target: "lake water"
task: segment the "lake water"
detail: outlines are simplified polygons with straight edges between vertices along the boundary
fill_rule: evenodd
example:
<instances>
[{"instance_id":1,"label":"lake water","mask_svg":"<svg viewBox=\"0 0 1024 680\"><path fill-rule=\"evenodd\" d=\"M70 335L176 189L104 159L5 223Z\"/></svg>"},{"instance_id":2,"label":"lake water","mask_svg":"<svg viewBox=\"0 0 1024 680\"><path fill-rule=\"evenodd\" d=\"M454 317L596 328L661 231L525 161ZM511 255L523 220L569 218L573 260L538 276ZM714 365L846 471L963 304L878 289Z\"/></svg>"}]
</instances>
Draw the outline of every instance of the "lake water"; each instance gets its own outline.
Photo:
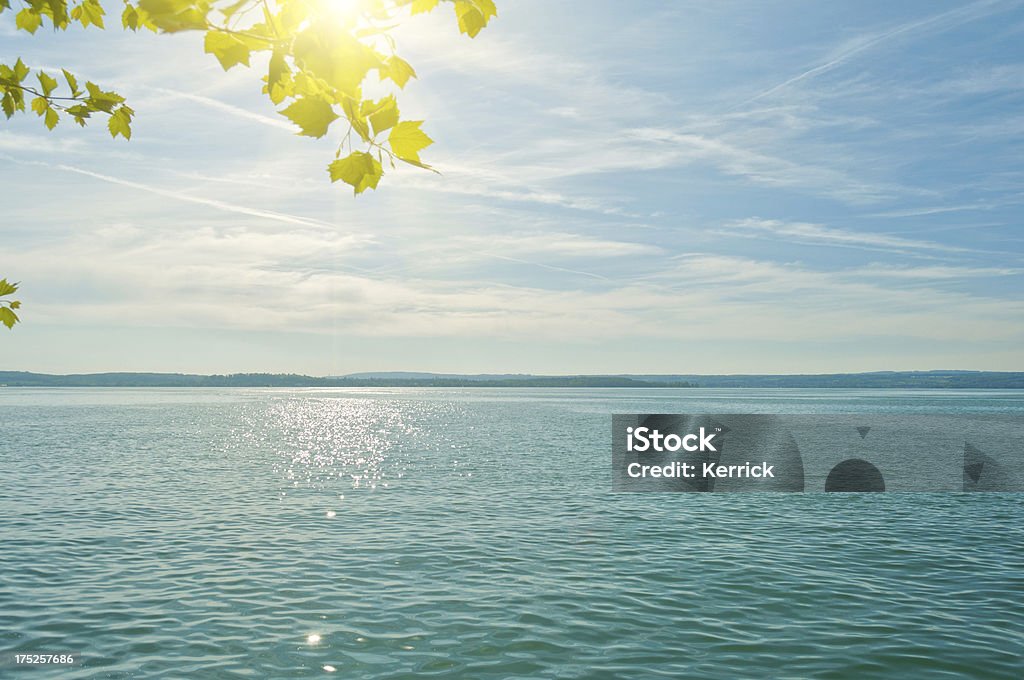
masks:
<instances>
[{"instance_id":1,"label":"lake water","mask_svg":"<svg viewBox=\"0 0 1024 680\"><path fill-rule=\"evenodd\" d=\"M990 391L497 389L193 390L0 388L0 676L38 678L534 678L1020 678L1024 667L1024 494L611 494L609 441L610 413L957 413L1024 414L1024 393ZM13 653L81 653L75 667L11 667Z\"/></svg>"}]
</instances>

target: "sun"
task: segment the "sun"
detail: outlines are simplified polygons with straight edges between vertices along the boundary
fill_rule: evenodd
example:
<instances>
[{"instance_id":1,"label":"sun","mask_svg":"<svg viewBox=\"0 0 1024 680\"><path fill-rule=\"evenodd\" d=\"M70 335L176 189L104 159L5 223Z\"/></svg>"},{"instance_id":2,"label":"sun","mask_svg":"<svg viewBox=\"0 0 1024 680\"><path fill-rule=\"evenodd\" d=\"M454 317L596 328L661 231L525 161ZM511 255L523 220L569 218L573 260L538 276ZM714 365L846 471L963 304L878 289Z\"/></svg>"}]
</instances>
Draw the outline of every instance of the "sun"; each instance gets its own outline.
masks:
<instances>
[{"instance_id":1,"label":"sun","mask_svg":"<svg viewBox=\"0 0 1024 680\"><path fill-rule=\"evenodd\" d=\"M364 14L365 8L365 4L364 0L319 0L318 4L320 5L326 14L343 26L350 26L358 23Z\"/></svg>"}]
</instances>

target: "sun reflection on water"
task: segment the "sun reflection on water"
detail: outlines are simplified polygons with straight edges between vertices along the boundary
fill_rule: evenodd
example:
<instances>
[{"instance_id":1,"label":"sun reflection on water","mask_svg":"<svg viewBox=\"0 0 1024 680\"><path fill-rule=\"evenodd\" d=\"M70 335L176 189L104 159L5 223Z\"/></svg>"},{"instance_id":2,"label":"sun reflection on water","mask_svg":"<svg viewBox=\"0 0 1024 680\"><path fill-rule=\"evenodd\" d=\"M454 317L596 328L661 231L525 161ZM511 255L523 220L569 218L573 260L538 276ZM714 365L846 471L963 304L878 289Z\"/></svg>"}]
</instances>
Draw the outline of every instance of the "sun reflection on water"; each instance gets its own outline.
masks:
<instances>
[{"instance_id":1,"label":"sun reflection on water","mask_svg":"<svg viewBox=\"0 0 1024 680\"><path fill-rule=\"evenodd\" d=\"M390 401L342 396L304 396L279 399L262 413L254 414L260 430L271 428L276 434L272 443L253 435L261 449L270 443L276 452L274 467L288 488L328 488L342 482L354 489L374 490L391 488L407 474L411 461L422 463L424 452L458 449L452 442L437 438L439 417L458 409L453 403L436 403ZM327 518L334 518L337 513L332 510L325 512Z\"/></svg>"}]
</instances>

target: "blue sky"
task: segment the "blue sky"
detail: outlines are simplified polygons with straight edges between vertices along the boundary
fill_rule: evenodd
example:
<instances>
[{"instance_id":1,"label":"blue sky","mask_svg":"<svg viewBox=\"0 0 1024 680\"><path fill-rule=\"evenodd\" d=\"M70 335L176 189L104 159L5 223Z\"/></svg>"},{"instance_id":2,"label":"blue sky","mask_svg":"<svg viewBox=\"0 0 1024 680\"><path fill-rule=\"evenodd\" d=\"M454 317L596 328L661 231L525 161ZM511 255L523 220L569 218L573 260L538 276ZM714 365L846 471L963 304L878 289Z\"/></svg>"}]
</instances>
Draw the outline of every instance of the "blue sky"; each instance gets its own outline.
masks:
<instances>
[{"instance_id":1,"label":"blue sky","mask_svg":"<svg viewBox=\"0 0 1024 680\"><path fill-rule=\"evenodd\" d=\"M421 118L436 143L424 155L443 175L407 168L387 175L378 191L355 198L323 172L337 142L298 137L259 92L259 69L223 72L195 35L153 36L89 30L31 37L14 32L11 13L0 16L0 62L22 56L33 67L65 66L127 96L138 114L132 142L111 141L102 125L46 131L34 117L0 123L3 200L1 274L22 282L23 325L1 335L4 369L67 372L126 370L335 374L371 370L567 373L782 373L952 368L1024 371L1024 5L1020 2L558 2L504 0L498 17L475 41L459 36L449 10L410 21L398 31L399 50L420 73L400 99L404 117Z\"/></svg>"}]
</instances>

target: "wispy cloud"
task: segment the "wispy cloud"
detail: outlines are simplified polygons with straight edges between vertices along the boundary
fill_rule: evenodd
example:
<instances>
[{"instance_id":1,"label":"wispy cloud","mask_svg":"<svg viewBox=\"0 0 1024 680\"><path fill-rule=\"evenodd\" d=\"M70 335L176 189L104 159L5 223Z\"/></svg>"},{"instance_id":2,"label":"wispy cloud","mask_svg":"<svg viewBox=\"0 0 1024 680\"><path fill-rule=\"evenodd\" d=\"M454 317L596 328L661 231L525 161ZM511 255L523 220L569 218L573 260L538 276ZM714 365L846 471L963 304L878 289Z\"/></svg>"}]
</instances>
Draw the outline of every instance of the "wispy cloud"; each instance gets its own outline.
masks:
<instances>
[{"instance_id":1,"label":"wispy cloud","mask_svg":"<svg viewBox=\"0 0 1024 680\"><path fill-rule=\"evenodd\" d=\"M397 181L403 187L463 196L486 198L516 203L532 204L611 215L621 215L628 214L620 207L613 205L608 201L585 195L574 195L542 188L521 180L517 176L531 176L523 168L512 165L499 172L482 165L475 166L464 163L447 163L442 160L438 165L443 171L443 177L427 177L418 172L404 172Z\"/></svg>"},{"instance_id":2,"label":"wispy cloud","mask_svg":"<svg viewBox=\"0 0 1024 680\"><path fill-rule=\"evenodd\" d=\"M282 118L276 118L253 112L249 110L208 97L196 94L161 88L154 90L160 94L175 98L187 100L226 114L236 118L254 122L266 126L294 133L300 131L297 127Z\"/></svg>"},{"instance_id":3,"label":"wispy cloud","mask_svg":"<svg viewBox=\"0 0 1024 680\"><path fill-rule=\"evenodd\" d=\"M861 268L841 272L844 276L869 277L888 279L926 280L933 281L937 280L970 279L1015 276L1024 275L1024 269L1000 267L937 266L912 267L902 266L894 266L887 264L874 263Z\"/></svg>"},{"instance_id":4,"label":"wispy cloud","mask_svg":"<svg viewBox=\"0 0 1024 680\"><path fill-rule=\"evenodd\" d=\"M523 259L495 253L491 252L475 251L474 254L485 257L508 261L558 272L566 273L588 277L604 281L609 281L608 277L596 273L533 261Z\"/></svg>"},{"instance_id":5,"label":"wispy cloud","mask_svg":"<svg viewBox=\"0 0 1024 680\"><path fill-rule=\"evenodd\" d=\"M992 206L981 203L971 203L973 204L943 206L921 207L891 210L874 213L869 216L873 217L917 217L957 212L984 210L990 209Z\"/></svg>"},{"instance_id":6,"label":"wispy cloud","mask_svg":"<svg viewBox=\"0 0 1024 680\"><path fill-rule=\"evenodd\" d=\"M28 134L16 133L9 130L0 130L0 150L20 152L68 153L84 148L85 144L80 140L54 137L41 134Z\"/></svg>"},{"instance_id":7,"label":"wispy cloud","mask_svg":"<svg viewBox=\"0 0 1024 680\"><path fill-rule=\"evenodd\" d=\"M928 94L944 94L958 96L967 96L997 92L1021 92L1024 88L1024 64L1014 63L971 69L954 77L934 83L926 88Z\"/></svg>"},{"instance_id":8,"label":"wispy cloud","mask_svg":"<svg viewBox=\"0 0 1024 680\"><path fill-rule=\"evenodd\" d=\"M862 181L841 170L812 163L801 163L762 153L715 137L657 128L641 128L626 132L630 138L654 145L667 145L674 150L673 158L676 163L708 162L726 174L745 178L753 182L769 186L791 188L812 193L819 193L855 203L874 202L902 191L899 187L874 184Z\"/></svg>"},{"instance_id":9,"label":"wispy cloud","mask_svg":"<svg viewBox=\"0 0 1024 680\"><path fill-rule=\"evenodd\" d=\"M618 240L612 240L562 232L507 234L492 236L474 236L462 239L460 244L464 247L488 247L499 251L504 254L541 253L556 257L573 258L590 258L603 259L630 256L658 255L664 252L662 248L647 244Z\"/></svg>"},{"instance_id":10,"label":"wispy cloud","mask_svg":"<svg viewBox=\"0 0 1024 680\"><path fill-rule=\"evenodd\" d=\"M945 253L965 253L976 252L969 249L929 241L909 239L885 234L840 229L812 223L794 222L755 218L749 218L728 223L722 228L722 232L737 236L748 236L763 238L783 239L794 243L858 248L870 250L880 250L911 254L921 251Z\"/></svg>"},{"instance_id":11,"label":"wispy cloud","mask_svg":"<svg viewBox=\"0 0 1024 680\"><path fill-rule=\"evenodd\" d=\"M744 101L739 106L746 105L834 69L859 55L896 39L913 35L944 30L989 14L1007 4L999 0L981 0L961 7L935 14L920 20L905 23L882 32L865 34L848 42L834 51L826 60L809 68L802 72L764 90Z\"/></svg>"},{"instance_id":12,"label":"wispy cloud","mask_svg":"<svg viewBox=\"0 0 1024 680\"><path fill-rule=\"evenodd\" d=\"M74 173L102 181L143 191L182 202L205 206L217 210L295 225L325 227L331 224L322 220L245 206L218 200L194 196L183 192L170 189L165 189L115 177L68 165L61 164L54 166L60 170Z\"/></svg>"},{"instance_id":13,"label":"wispy cloud","mask_svg":"<svg viewBox=\"0 0 1024 680\"><path fill-rule=\"evenodd\" d=\"M335 333L339 323L351 334L396 337L492 337L563 340L585 336L782 340L793 337L827 339L875 336L946 338L981 337L1024 338L1024 307L1019 301L974 295L932 287L895 285L889 273L872 270L827 272L800 265L713 254L690 254L645 282L627 282L590 290L484 283L478 279L429 279L323 270L311 272L252 265L329 248L341 264L359 253L360 245L346 238L325 244L322 234L263 235L242 230L235 234L202 230L178 239L171 233L143 240L132 227L81 234L71 241L25 252L21 258L49 280L50 295L38 290L35 311L39 320L131 319L134 324L252 330L286 327L313 333ZM907 279L946 278L954 272L920 270ZM99 299L70 292L84 284L109 296ZM602 277L598 273L559 267L572 273ZM485 255L542 266L519 258ZM65 250L76 253L72 260L60 256Z\"/></svg>"}]
</instances>

